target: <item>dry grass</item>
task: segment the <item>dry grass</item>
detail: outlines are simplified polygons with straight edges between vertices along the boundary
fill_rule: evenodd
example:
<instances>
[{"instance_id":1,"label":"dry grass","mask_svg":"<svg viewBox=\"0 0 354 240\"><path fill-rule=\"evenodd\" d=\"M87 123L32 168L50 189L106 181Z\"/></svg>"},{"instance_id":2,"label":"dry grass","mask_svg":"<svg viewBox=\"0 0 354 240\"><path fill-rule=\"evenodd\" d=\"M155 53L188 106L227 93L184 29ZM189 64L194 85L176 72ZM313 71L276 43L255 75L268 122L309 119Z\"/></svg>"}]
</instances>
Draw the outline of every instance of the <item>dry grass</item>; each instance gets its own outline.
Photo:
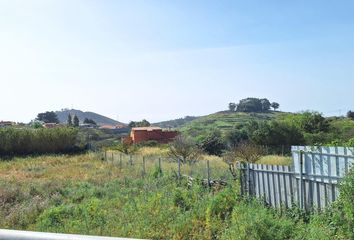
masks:
<instances>
[{"instance_id":1,"label":"dry grass","mask_svg":"<svg viewBox=\"0 0 354 240\"><path fill-rule=\"evenodd\" d=\"M167 156L168 150L167 148L151 147L143 147L139 149L137 153L138 155L147 156Z\"/></svg>"},{"instance_id":2,"label":"dry grass","mask_svg":"<svg viewBox=\"0 0 354 240\"><path fill-rule=\"evenodd\" d=\"M63 180L104 181L115 177L119 177L120 173L119 169L113 167L102 161L99 156L92 154L83 154L74 156L64 155L51 155L35 157L17 158L8 162L0 162L0 181L15 181L19 182L31 180Z\"/></svg>"},{"instance_id":3,"label":"dry grass","mask_svg":"<svg viewBox=\"0 0 354 240\"><path fill-rule=\"evenodd\" d=\"M274 155L266 155L268 156L264 156L259 160L255 163L262 164L279 165L286 165L290 166L292 163L292 158L290 157Z\"/></svg>"}]
</instances>

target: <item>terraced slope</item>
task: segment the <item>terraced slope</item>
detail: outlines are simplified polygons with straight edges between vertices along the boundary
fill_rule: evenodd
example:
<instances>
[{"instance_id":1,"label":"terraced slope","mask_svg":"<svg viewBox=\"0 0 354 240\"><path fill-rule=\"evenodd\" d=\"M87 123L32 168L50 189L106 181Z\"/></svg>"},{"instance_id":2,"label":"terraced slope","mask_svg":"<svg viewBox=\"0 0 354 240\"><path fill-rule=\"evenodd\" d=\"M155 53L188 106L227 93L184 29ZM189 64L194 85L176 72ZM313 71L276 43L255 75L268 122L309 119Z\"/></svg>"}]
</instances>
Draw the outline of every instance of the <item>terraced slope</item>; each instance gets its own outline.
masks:
<instances>
[{"instance_id":1,"label":"terraced slope","mask_svg":"<svg viewBox=\"0 0 354 240\"><path fill-rule=\"evenodd\" d=\"M255 121L264 120L269 120L277 118L288 114L290 113L278 112L255 113L231 112L223 111L225 112L220 112L201 117L198 118L180 127L180 131L185 132L194 137L208 132L213 129L218 129L224 132L231 129L235 126L246 123L252 120L257 120Z\"/></svg>"}]
</instances>

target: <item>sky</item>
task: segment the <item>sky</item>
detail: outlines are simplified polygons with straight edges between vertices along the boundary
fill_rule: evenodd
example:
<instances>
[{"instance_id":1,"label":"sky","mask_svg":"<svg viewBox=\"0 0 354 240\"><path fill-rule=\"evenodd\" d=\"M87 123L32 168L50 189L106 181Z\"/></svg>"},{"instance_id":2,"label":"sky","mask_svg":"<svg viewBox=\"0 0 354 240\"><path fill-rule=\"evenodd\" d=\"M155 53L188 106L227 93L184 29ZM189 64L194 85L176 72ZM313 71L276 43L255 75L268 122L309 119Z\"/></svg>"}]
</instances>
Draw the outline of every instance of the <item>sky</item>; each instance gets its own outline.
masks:
<instances>
[{"instance_id":1,"label":"sky","mask_svg":"<svg viewBox=\"0 0 354 240\"><path fill-rule=\"evenodd\" d=\"M70 108L96 112L123 122L145 119L154 122L188 116L200 116L227 109L228 103L248 97L261 97L280 103L280 110L295 112L314 109L327 115L341 115L354 108L354 0L300 0L296 1L254 0L243 1L229 0L82 0L0 0L0 120L28 122L40 112Z\"/></svg>"}]
</instances>

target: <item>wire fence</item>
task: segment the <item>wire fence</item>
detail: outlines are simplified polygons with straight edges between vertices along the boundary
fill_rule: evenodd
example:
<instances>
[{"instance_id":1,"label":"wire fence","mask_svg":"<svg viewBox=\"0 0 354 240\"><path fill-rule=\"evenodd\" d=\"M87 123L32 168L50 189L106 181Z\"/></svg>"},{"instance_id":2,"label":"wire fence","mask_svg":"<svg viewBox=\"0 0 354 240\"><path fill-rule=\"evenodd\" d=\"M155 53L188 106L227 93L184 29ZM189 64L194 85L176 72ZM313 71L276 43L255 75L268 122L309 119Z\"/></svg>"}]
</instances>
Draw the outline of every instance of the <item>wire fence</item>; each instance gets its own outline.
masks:
<instances>
[{"instance_id":1,"label":"wire fence","mask_svg":"<svg viewBox=\"0 0 354 240\"><path fill-rule=\"evenodd\" d=\"M175 174L178 178L187 177L195 179L203 179L209 182L220 181L225 183L233 179L229 169L229 165L221 160L200 160L191 164L187 163L183 163L179 160L167 157L155 156L127 155L119 152L111 151L105 151L100 153L103 160L112 165L130 173L143 178L149 175L155 175L167 173Z\"/></svg>"}]
</instances>

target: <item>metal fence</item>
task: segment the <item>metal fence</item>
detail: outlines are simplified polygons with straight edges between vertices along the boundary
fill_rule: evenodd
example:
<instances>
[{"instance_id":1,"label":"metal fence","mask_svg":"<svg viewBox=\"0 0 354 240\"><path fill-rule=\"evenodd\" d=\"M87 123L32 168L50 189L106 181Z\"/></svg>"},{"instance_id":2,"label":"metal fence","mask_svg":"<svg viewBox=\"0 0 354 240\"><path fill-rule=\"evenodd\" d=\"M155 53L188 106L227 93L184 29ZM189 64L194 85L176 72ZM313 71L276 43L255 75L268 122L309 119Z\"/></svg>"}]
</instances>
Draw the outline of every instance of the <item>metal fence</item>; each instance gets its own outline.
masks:
<instances>
[{"instance_id":1,"label":"metal fence","mask_svg":"<svg viewBox=\"0 0 354 240\"><path fill-rule=\"evenodd\" d=\"M307 211L324 208L337 199L339 194L338 183L350 169L354 162L354 148L336 147L306 147L292 146L293 166L264 165L262 164L241 164L240 167L241 190L242 194L261 198L269 205L275 207L290 207L297 206Z\"/></svg>"}]
</instances>

